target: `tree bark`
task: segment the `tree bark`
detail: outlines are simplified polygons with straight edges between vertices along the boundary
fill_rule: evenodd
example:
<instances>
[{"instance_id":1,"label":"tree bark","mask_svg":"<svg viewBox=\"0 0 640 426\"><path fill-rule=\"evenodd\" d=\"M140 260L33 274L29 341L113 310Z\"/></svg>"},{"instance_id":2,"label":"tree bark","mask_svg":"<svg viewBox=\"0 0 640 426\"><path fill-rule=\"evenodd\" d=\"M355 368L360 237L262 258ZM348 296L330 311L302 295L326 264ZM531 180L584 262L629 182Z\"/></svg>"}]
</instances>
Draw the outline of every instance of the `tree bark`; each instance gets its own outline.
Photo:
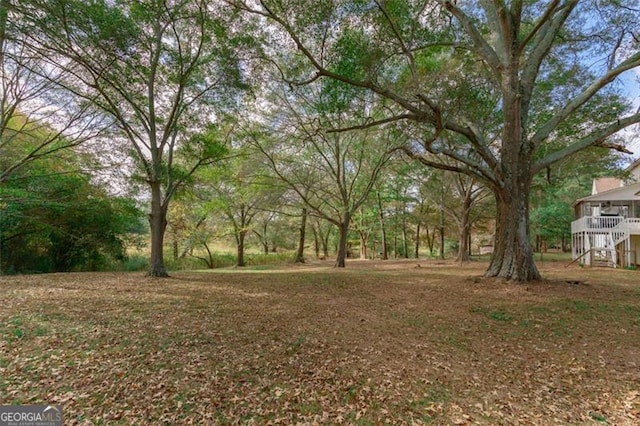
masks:
<instances>
[{"instance_id":1,"label":"tree bark","mask_svg":"<svg viewBox=\"0 0 640 426\"><path fill-rule=\"evenodd\" d=\"M435 227L432 234L429 230L428 224L425 229L427 244L429 250L430 256L433 256L433 252L435 243L435 231L436 233Z\"/></svg>"},{"instance_id":2,"label":"tree bark","mask_svg":"<svg viewBox=\"0 0 640 426\"><path fill-rule=\"evenodd\" d=\"M469 244L470 234L470 216L472 201L472 196L471 189L465 193L460 220L459 247L458 255L456 260L461 262L470 260L470 248Z\"/></svg>"},{"instance_id":3,"label":"tree bark","mask_svg":"<svg viewBox=\"0 0 640 426\"><path fill-rule=\"evenodd\" d=\"M440 242L440 246L439 255L440 259L445 260L445 228L444 230L445 224L445 187L443 182L441 189L441 198L440 202L441 204L439 209L440 211L440 222L439 226ZM444 176L444 172L442 175Z\"/></svg>"},{"instance_id":4,"label":"tree bark","mask_svg":"<svg viewBox=\"0 0 640 426\"><path fill-rule=\"evenodd\" d=\"M246 234L247 230L239 230L237 233L237 259L236 266L241 267L242 267L246 266L244 258L244 246Z\"/></svg>"},{"instance_id":5,"label":"tree bark","mask_svg":"<svg viewBox=\"0 0 640 426\"><path fill-rule=\"evenodd\" d=\"M4 65L4 52L6 36L6 31L8 16L8 11L10 4L10 0L1 0L0 3L0 64ZM5 123L0 123L0 129L4 129ZM1 118L5 117L0 117Z\"/></svg>"},{"instance_id":6,"label":"tree bark","mask_svg":"<svg viewBox=\"0 0 640 426\"><path fill-rule=\"evenodd\" d=\"M377 193L377 197L379 212L379 219L381 231L382 260L388 260L388 255L387 240L386 229L384 219L384 214L381 197L379 193Z\"/></svg>"},{"instance_id":7,"label":"tree bark","mask_svg":"<svg viewBox=\"0 0 640 426\"><path fill-rule=\"evenodd\" d=\"M151 249L150 262L148 276L157 277L168 277L164 262L163 252L165 231L167 226L167 205L162 202L162 194L160 182L150 182L151 196L151 212L149 216L150 231L151 237Z\"/></svg>"},{"instance_id":8,"label":"tree bark","mask_svg":"<svg viewBox=\"0 0 640 426\"><path fill-rule=\"evenodd\" d=\"M503 118L501 167L503 176L502 185L493 188L497 203L496 231L493 258L485 275L523 282L540 280L541 276L535 264L529 234L529 197L532 178L531 163L533 159L533 146L527 139L527 99L523 99L520 91L521 87L518 72L517 60L512 58L501 79L501 89L503 96Z\"/></svg>"},{"instance_id":9,"label":"tree bark","mask_svg":"<svg viewBox=\"0 0 640 426\"><path fill-rule=\"evenodd\" d=\"M409 257L408 248L408 243L407 230L406 223L403 219L402 228L402 244L403 250L402 257L406 259L410 258Z\"/></svg>"},{"instance_id":10,"label":"tree bark","mask_svg":"<svg viewBox=\"0 0 640 426\"><path fill-rule=\"evenodd\" d=\"M367 248L368 250L367 243L367 235L364 231L359 233L360 239L360 259L367 259L368 257Z\"/></svg>"},{"instance_id":11,"label":"tree bark","mask_svg":"<svg viewBox=\"0 0 640 426\"><path fill-rule=\"evenodd\" d=\"M339 227L339 240L338 245L337 256L336 260L335 267L342 268L346 267L347 247L347 243L348 233L350 222L350 217L347 215L345 215L342 222Z\"/></svg>"},{"instance_id":12,"label":"tree bark","mask_svg":"<svg viewBox=\"0 0 640 426\"><path fill-rule=\"evenodd\" d=\"M298 247L295 260L295 263L305 263L304 254L304 250L306 230L307 212L306 207L302 207L302 214L300 227L299 234L299 240Z\"/></svg>"},{"instance_id":13,"label":"tree bark","mask_svg":"<svg viewBox=\"0 0 640 426\"><path fill-rule=\"evenodd\" d=\"M315 225L311 224L313 225L311 227L314 239L314 247L315 255L316 259L320 258L320 242L318 234L318 232Z\"/></svg>"},{"instance_id":14,"label":"tree bark","mask_svg":"<svg viewBox=\"0 0 640 426\"><path fill-rule=\"evenodd\" d=\"M419 222L417 225L416 232L416 236L414 252L414 256L417 260L419 258L420 240L420 234L421 228Z\"/></svg>"},{"instance_id":15,"label":"tree bark","mask_svg":"<svg viewBox=\"0 0 640 426\"><path fill-rule=\"evenodd\" d=\"M505 189L496 194L498 211L493 255L491 263L485 275L489 277L496 277L523 282L540 280L541 276L534 262L533 253L529 238L528 190L512 191Z\"/></svg>"},{"instance_id":16,"label":"tree bark","mask_svg":"<svg viewBox=\"0 0 640 426\"><path fill-rule=\"evenodd\" d=\"M331 232L331 227L329 227L326 233L327 234L322 235L322 245L323 255L326 260L329 256L329 239Z\"/></svg>"}]
</instances>

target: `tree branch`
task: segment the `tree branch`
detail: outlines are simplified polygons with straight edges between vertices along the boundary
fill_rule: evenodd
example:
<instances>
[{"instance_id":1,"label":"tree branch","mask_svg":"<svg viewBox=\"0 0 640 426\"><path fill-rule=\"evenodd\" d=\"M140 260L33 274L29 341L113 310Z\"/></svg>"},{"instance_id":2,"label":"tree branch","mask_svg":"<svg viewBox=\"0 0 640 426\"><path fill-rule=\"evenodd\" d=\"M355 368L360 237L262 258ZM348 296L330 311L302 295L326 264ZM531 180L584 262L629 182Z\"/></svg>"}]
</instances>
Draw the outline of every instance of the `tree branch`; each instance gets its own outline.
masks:
<instances>
[{"instance_id":1,"label":"tree branch","mask_svg":"<svg viewBox=\"0 0 640 426\"><path fill-rule=\"evenodd\" d=\"M365 119L365 123L357 125L342 128L338 128L330 129L325 132L329 133L336 133L347 132L355 130L361 130L379 126L385 124L397 121L404 120L416 120L419 118L414 114L400 114L395 116L386 118L380 120L370 121L371 117L368 117Z\"/></svg>"},{"instance_id":2,"label":"tree branch","mask_svg":"<svg viewBox=\"0 0 640 426\"><path fill-rule=\"evenodd\" d=\"M549 120L540 127L530 140L530 141L536 148L543 142L558 125L586 103L604 87L610 83L618 76L624 72L640 66L640 52L637 52L615 68L609 71L603 76L595 81L590 85L580 94L570 101Z\"/></svg>"},{"instance_id":3,"label":"tree branch","mask_svg":"<svg viewBox=\"0 0 640 426\"><path fill-rule=\"evenodd\" d=\"M494 72L498 73L502 68L502 64L499 57L491 46L487 42L483 36L474 24L470 17L463 12L457 5L449 0L437 0L439 4L440 4L454 16L462 25L465 31L472 41L479 55L484 59Z\"/></svg>"},{"instance_id":4,"label":"tree branch","mask_svg":"<svg viewBox=\"0 0 640 426\"><path fill-rule=\"evenodd\" d=\"M619 120L603 128L596 130L569 146L546 156L537 162L532 167L533 174L537 173L542 170L561 160L578 152L590 146L601 146L614 149L618 149L619 145L606 142L606 138L625 128L635 124L640 123L640 113L638 113ZM624 152L629 152L624 148Z\"/></svg>"}]
</instances>

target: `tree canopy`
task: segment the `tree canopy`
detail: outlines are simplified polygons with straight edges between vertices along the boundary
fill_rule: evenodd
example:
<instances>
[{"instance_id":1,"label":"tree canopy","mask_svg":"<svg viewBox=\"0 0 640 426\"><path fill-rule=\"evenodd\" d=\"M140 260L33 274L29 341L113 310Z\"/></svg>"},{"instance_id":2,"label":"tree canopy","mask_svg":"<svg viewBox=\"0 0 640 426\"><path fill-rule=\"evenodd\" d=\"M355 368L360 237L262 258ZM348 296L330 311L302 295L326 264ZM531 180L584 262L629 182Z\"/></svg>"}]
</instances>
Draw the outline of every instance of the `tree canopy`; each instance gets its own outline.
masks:
<instances>
[{"instance_id":1,"label":"tree canopy","mask_svg":"<svg viewBox=\"0 0 640 426\"><path fill-rule=\"evenodd\" d=\"M361 126L383 125L400 121L413 123L406 126L414 140L405 147L406 152L426 165L471 175L484 182L494 193L498 206L495 254L487 275L526 281L540 278L533 260L529 239L529 194L532 180L538 172L588 147L598 145L625 150L611 138L617 132L640 121L640 112L631 112L612 84L620 74L640 66L640 50L636 31L637 9L620 7L619 2L540 1L456 2L441 0L423 2L401 1L380 2L338 1L307 2L262 0L257 3L235 1L237 7L270 24L264 35L265 43L274 52L274 45L297 48L272 55L285 80L293 84L307 84L326 78L354 88L367 90L390 103L385 117L362 116Z\"/></svg>"},{"instance_id":2,"label":"tree canopy","mask_svg":"<svg viewBox=\"0 0 640 426\"><path fill-rule=\"evenodd\" d=\"M75 0L43 1L20 2L18 8L31 44L49 61L49 67L63 70L69 74L60 84L113 120L122 138L128 142L129 151L148 185L151 204L149 219L151 234L151 258L149 274L155 276L167 276L163 259L163 246L168 205L177 188L200 166L218 160L222 151L208 124L220 115L242 85L235 48L239 42L227 29L229 17L220 7L200 0L170 2L144 1L137 2L92 0L88 2ZM193 144L188 150L198 152L195 158L178 155L177 147Z\"/></svg>"},{"instance_id":3,"label":"tree canopy","mask_svg":"<svg viewBox=\"0 0 640 426\"><path fill-rule=\"evenodd\" d=\"M0 190L31 193L30 185L51 185L37 197L55 211L55 196L46 194L75 185L81 189L73 196L103 200L108 192L86 174L74 172L49 183L32 171L59 166L63 158L115 156L127 167L129 181L144 184L138 199L147 206L150 232L150 276L166 276L164 241L172 199L184 188L201 192L203 210L217 210L233 227L241 265L245 239L260 220L262 229L252 232L266 245L266 225L285 203L286 215L301 216L299 252L303 252L305 227L311 226L317 243L329 244L325 221L338 228L337 266L344 266L350 231L356 231L363 248L378 231L387 257L386 220L392 220L406 257L412 237L418 254L422 229L434 244L429 228L440 230L440 253L444 254L446 218L457 222L460 259L467 259L475 197L492 193L495 199L495 250L486 275L524 281L540 279L533 257L530 220L538 237L560 236L570 218L567 203L582 187L560 177L562 173L595 174L579 164L595 154L594 164L610 167L607 150L630 153L620 132L638 128L640 114L622 93L621 77L640 68L640 44L636 21L640 12L636 2L560 0L513 1L387 0L276 0L207 2L203 0L89 0L0 0L0 54L2 85L0 104ZM427 172L404 173L388 165L401 155L426 170L441 169L440 189L429 189ZM180 237L208 238L195 214L184 214L179 219L199 222L172 226L174 245ZM126 207L108 204L102 210L128 215ZM78 209L89 220L95 202ZM436 213L424 202L440 199ZM378 181L386 172L394 175L379 185ZM98 143L109 152L98 153Z\"/></svg>"}]
</instances>

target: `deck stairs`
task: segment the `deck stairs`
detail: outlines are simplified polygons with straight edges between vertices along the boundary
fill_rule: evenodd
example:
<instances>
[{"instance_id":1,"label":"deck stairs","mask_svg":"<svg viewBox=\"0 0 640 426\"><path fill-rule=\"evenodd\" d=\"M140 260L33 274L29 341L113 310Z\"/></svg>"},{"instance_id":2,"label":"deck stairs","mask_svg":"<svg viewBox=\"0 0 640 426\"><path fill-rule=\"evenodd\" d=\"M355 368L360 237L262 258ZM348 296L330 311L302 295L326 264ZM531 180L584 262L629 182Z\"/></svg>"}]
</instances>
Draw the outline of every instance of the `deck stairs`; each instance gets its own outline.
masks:
<instances>
[{"instance_id":1,"label":"deck stairs","mask_svg":"<svg viewBox=\"0 0 640 426\"><path fill-rule=\"evenodd\" d=\"M618 245L629 240L631 233L636 234L640 228L640 219L636 218L626 219L622 217L584 217L572 223L572 231L575 236L577 232L582 232L583 237L581 247L573 254L578 255L587 256L587 263L593 266L598 266L617 267L621 263L618 258ZM591 255L587 255L590 251Z\"/></svg>"}]
</instances>

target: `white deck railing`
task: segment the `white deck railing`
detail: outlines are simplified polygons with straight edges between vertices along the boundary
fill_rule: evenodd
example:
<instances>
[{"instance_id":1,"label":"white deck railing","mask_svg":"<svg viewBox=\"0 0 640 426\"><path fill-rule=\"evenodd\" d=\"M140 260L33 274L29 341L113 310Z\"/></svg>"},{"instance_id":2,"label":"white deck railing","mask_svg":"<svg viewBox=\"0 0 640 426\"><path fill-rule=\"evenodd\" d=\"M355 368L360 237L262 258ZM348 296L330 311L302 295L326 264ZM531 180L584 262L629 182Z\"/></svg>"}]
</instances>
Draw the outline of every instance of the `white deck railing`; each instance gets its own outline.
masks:
<instances>
[{"instance_id":1,"label":"white deck railing","mask_svg":"<svg viewBox=\"0 0 640 426\"><path fill-rule=\"evenodd\" d=\"M625 247L622 251L622 260L620 261L628 266L632 263L631 257L623 254L630 249L629 235L640 235L640 218L625 218L617 216L586 216L572 222L572 255L573 259L582 258L584 263L590 265L600 256L604 255L605 258L609 260L612 265L618 265L618 253L617 248L618 244L625 242Z\"/></svg>"},{"instance_id":2,"label":"white deck railing","mask_svg":"<svg viewBox=\"0 0 640 426\"><path fill-rule=\"evenodd\" d=\"M625 221L628 227L628 230L630 234L640 234L640 218L627 218Z\"/></svg>"},{"instance_id":3,"label":"white deck railing","mask_svg":"<svg viewBox=\"0 0 640 426\"><path fill-rule=\"evenodd\" d=\"M626 231L630 234L640 234L640 218L626 218L618 217L596 216L586 216L572 222L571 227L572 233L585 231L608 232L615 230Z\"/></svg>"}]
</instances>

